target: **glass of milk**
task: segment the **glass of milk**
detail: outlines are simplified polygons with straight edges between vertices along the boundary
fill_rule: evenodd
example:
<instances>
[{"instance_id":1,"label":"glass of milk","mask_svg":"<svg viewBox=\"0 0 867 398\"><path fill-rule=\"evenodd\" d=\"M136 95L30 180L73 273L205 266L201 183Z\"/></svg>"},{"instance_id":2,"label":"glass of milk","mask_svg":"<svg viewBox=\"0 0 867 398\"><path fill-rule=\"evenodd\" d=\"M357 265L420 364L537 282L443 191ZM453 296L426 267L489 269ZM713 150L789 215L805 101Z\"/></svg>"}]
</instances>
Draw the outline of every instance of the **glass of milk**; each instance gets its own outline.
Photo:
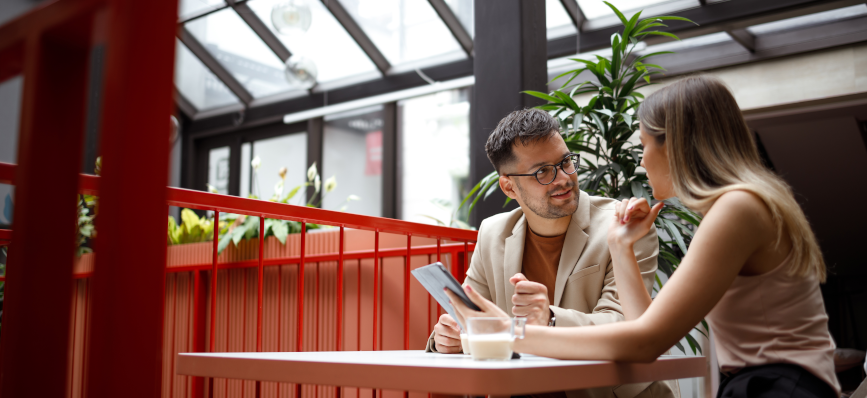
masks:
<instances>
[{"instance_id":1,"label":"glass of milk","mask_svg":"<svg viewBox=\"0 0 867 398\"><path fill-rule=\"evenodd\" d=\"M469 350L473 360L486 361L506 361L511 359L513 350L513 343L516 338L524 338L526 318L492 318L480 317L467 320L467 337Z\"/></svg>"}]
</instances>

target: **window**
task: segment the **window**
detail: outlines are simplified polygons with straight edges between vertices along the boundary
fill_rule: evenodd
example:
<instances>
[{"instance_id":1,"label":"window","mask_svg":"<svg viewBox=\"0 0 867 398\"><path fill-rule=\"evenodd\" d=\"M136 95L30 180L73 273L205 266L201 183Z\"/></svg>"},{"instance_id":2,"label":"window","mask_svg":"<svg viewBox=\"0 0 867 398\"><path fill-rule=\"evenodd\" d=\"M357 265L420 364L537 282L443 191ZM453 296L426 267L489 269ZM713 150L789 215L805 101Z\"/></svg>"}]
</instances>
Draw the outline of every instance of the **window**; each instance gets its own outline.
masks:
<instances>
[{"instance_id":1,"label":"window","mask_svg":"<svg viewBox=\"0 0 867 398\"><path fill-rule=\"evenodd\" d=\"M307 149L307 133L295 133L287 135L253 141L252 143L246 143L241 146L241 197L247 197L250 193L264 200L270 199L275 193L279 193L280 200L284 199L294 187L301 185L306 181ZM303 206L306 202L305 191L302 187L289 203ZM282 191L277 187L281 179L279 172L283 166L287 169ZM251 163L256 157L260 161L258 171L252 169Z\"/></svg>"},{"instance_id":2,"label":"window","mask_svg":"<svg viewBox=\"0 0 867 398\"><path fill-rule=\"evenodd\" d=\"M351 213L373 216L382 216L382 186L383 140L384 114L382 106L372 107L326 117L323 132L323 163L321 171L323 182L332 176L336 176L337 184L336 190L325 194L322 208L330 210L344 210ZM361 199L347 203L347 198L352 194Z\"/></svg>"},{"instance_id":3,"label":"window","mask_svg":"<svg viewBox=\"0 0 867 398\"><path fill-rule=\"evenodd\" d=\"M230 165L229 161L230 153L230 147L225 147L214 148L209 151L208 164L208 179L209 191L211 187L221 194L229 194L229 183Z\"/></svg>"},{"instance_id":4,"label":"window","mask_svg":"<svg viewBox=\"0 0 867 398\"><path fill-rule=\"evenodd\" d=\"M399 187L401 191L401 218L405 220L437 225L437 220L449 226L455 209L465 195L464 188L469 172L469 89L459 89L440 92L399 102L400 122L399 129L401 180Z\"/></svg>"}]
</instances>

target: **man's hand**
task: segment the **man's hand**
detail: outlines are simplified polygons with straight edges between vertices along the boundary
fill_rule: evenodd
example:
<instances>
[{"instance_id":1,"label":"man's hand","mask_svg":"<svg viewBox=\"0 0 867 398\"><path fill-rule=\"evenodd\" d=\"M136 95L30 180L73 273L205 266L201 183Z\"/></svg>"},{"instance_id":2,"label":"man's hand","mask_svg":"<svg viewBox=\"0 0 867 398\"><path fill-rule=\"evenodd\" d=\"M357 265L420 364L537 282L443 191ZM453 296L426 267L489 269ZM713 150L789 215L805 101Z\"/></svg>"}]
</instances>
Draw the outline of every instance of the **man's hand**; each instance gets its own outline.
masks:
<instances>
[{"instance_id":1,"label":"man's hand","mask_svg":"<svg viewBox=\"0 0 867 398\"><path fill-rule=\"evenodd\" d=\"M534 325L547 326L550 318L550 313L547 287L542 284L529 281L523 274L519 273L511 277L509 281L515 286L515 293L512 297L513 306L512 311L515 316L527 318L527 323Z\"/></svg>"},{"instance_id":2,"label":"man's hand","mask_svg":"<svg viewBox=\"0 0 867 398\"><path fill-rule=\"evenodd\" d=\"M448 354L458 354L463 352L460 337L460 329L458 323L448 314L444 314L440 316L439 320L434 329L435 334L434 338L435 342L435 347L438 352Z\"/></svg>"}]
</instances>

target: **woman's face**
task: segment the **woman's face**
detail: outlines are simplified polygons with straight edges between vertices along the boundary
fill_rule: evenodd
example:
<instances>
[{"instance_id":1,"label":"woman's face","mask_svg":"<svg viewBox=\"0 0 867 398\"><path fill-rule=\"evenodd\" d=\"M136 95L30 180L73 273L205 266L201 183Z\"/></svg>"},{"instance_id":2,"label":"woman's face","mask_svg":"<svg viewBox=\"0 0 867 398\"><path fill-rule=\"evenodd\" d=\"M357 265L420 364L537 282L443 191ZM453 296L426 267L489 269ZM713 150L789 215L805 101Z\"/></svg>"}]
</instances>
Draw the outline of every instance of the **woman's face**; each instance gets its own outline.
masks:
<instances>
[{"instance_id":1,"label":"woman's face","mask_svg":"<svg viewBox=\"0 0 867 398\"><path fill-rule=\"evenodd\" d=\"M646 170L650 185L653 189L653 196L660 201L674 196L670 175L667 149L664 143L661 144L657 139L646 132L643 124L640 124L640 140L644 148L644 153L642 159L641 164Z\"/></svg>"}]
</instances>

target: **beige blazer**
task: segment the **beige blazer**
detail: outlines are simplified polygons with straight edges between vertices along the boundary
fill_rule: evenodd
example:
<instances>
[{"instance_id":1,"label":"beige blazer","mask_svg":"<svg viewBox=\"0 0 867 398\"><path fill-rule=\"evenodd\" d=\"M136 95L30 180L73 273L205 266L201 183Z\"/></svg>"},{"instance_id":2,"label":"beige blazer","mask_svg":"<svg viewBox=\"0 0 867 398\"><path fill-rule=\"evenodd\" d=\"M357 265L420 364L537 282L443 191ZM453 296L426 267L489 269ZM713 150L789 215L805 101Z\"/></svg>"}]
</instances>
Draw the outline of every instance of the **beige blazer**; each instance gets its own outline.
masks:
<instances>
[{"instance_id":1,"label":"beige blazer","mask_svg":"<svg viewBox=\"0 0 867 398\"><path fill-rule=\"evenodd\" d=\"M567 230L556 277L554 300L551 306L556 318L556 327L580 326L605 324L624 320L616 289L612 264L607 242L607 230L613 218L616 200L588 195L582 191L579 195L578 207ZM496 215L484 220L479 228L478 239L465 282L480 294L489 299L511 315L513 288L508 278L521 271L524 245L527 228L526 218L520 208L509 212ZM654 382L566 392L569 398L648 398L679 397L676 383ZM634 248L646 289L651 292L657 268L658 244L656 227L635 244ZM432 333L427 345L427 351L436 351Z\"/></svg>"}]
</instances>

